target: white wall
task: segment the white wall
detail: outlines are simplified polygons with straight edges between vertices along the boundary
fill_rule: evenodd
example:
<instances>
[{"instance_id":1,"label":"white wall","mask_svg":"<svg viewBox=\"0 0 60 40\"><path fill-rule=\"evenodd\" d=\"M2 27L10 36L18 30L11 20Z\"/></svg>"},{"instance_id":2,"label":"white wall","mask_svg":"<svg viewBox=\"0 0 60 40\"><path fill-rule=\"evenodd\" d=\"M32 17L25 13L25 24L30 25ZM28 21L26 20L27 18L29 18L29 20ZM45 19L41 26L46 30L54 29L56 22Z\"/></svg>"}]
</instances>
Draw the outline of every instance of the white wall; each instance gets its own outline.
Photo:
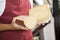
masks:
<instances>
[{"instance_id":1,"label":"white wall","mask_svg":"<svg viewBox=\"0 0 60 40\"><path fill-rule=\"evenodd\" d=\"M46 26L43 30L43 32L44 40L55 40L55 32L54 23L54 19L52 17L51 22L51 23Z\"/></svg>"}]
</instances>

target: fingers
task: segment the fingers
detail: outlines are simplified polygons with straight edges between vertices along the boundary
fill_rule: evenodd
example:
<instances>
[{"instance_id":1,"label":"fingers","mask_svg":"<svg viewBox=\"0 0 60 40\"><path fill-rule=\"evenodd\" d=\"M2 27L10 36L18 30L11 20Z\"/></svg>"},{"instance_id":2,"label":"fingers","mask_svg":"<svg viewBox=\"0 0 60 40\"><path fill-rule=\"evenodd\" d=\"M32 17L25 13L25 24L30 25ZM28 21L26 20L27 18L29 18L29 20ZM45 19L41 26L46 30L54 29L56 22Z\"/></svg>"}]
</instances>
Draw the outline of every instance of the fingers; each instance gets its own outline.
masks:
<instances>
[{"instance_id":1,"label":"fingers","mask_svg":"<svg viewBox=\"0 0 60 40\"><path fill-rule=\"evenodd\" d=\"M15 23L17 19L18 20L20 19L16 17L14 18L13 19L11 24L15 29L20 30L28 30L28 28L23 26L24 25L17 25L19 24Z\"/></svg>"},{"instance_id":2,"label":"fingers","mask_svg":"<svg viewBox=\"0 0 60 40\"><path fill-rule=\"evenodd\" d=\"M24 30L28 30L28 28L26 27L20 26L19 25L20 29Z\"/></svg>"},{"instance_id":3,"label":"fingers","mask_svg":"<svg viewBox=\"0 0 60 40\"><path fill-rule=\"evenodd\" d=\"M16 23L12 23L12 25L15 29L20 30L28 30L28 28L23 26L17 25Z\"/></svg>"}]
</instances>

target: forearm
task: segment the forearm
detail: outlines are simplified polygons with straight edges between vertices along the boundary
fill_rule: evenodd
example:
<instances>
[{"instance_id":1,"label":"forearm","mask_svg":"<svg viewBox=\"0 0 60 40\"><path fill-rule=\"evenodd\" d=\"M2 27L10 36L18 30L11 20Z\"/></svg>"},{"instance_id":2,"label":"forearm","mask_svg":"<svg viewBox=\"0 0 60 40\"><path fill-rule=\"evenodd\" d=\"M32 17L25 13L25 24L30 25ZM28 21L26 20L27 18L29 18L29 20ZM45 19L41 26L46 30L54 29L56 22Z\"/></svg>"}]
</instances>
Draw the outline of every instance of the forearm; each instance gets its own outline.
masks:
<instances>
[{"instance_id":1,"label":"forearm","mask_svg":"<svg viewBox=\"0 0 60 40\"><path fill-rule=\"evenodd\" d=\"M9 24L0 24L0 31L9 30L18 30L16 29L11 25Z\"/></svg>"}]
</instances>

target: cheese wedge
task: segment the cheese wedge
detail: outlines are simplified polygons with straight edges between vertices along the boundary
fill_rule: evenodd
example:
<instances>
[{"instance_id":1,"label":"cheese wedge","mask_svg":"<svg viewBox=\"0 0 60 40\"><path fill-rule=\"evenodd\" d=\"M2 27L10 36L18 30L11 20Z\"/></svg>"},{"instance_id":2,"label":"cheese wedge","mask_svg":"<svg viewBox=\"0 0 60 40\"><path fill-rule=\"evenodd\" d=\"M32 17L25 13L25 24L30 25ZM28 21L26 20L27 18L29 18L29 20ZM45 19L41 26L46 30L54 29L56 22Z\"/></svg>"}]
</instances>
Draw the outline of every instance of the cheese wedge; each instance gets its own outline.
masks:
<instances>
[{"instance_id":1,"label":"cheese wedge","mask_svg":"<svg viewBox=\"0 0 60 40\"><path fill-rule=\"evenodd\" d=\"M42 23L43 22L47 20L50 16L50 10L48 5L46 4L38 6L37 6L31 9L30 8L29 15L29 16L33 16L37 17L38 22Z\"/></svg>"}]
</instances>

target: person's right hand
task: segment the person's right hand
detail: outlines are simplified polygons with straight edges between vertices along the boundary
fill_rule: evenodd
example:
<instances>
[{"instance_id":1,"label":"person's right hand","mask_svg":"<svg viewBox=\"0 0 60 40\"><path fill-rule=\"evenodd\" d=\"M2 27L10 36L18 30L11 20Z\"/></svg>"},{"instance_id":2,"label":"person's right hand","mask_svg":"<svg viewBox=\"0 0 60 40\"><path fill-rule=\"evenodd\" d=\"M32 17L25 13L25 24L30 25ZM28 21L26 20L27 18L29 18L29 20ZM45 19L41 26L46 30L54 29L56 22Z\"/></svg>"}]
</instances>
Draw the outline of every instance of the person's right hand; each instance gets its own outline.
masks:
<instances>
[{"instance_id":1,"label":"person's right hand","mask_svg":"<svg viewBox=\"0 0 60 40\"><path fill-rule=\"evenodd\" d=\"M15 19L14 17L11 24L15 29L20 30L28 30L28 28L20 24L19 26L16 22L16 20L19 20L19 17L15 17ZM24 21L23 19L22 21Z\"/></svg>"}]
</instances>

